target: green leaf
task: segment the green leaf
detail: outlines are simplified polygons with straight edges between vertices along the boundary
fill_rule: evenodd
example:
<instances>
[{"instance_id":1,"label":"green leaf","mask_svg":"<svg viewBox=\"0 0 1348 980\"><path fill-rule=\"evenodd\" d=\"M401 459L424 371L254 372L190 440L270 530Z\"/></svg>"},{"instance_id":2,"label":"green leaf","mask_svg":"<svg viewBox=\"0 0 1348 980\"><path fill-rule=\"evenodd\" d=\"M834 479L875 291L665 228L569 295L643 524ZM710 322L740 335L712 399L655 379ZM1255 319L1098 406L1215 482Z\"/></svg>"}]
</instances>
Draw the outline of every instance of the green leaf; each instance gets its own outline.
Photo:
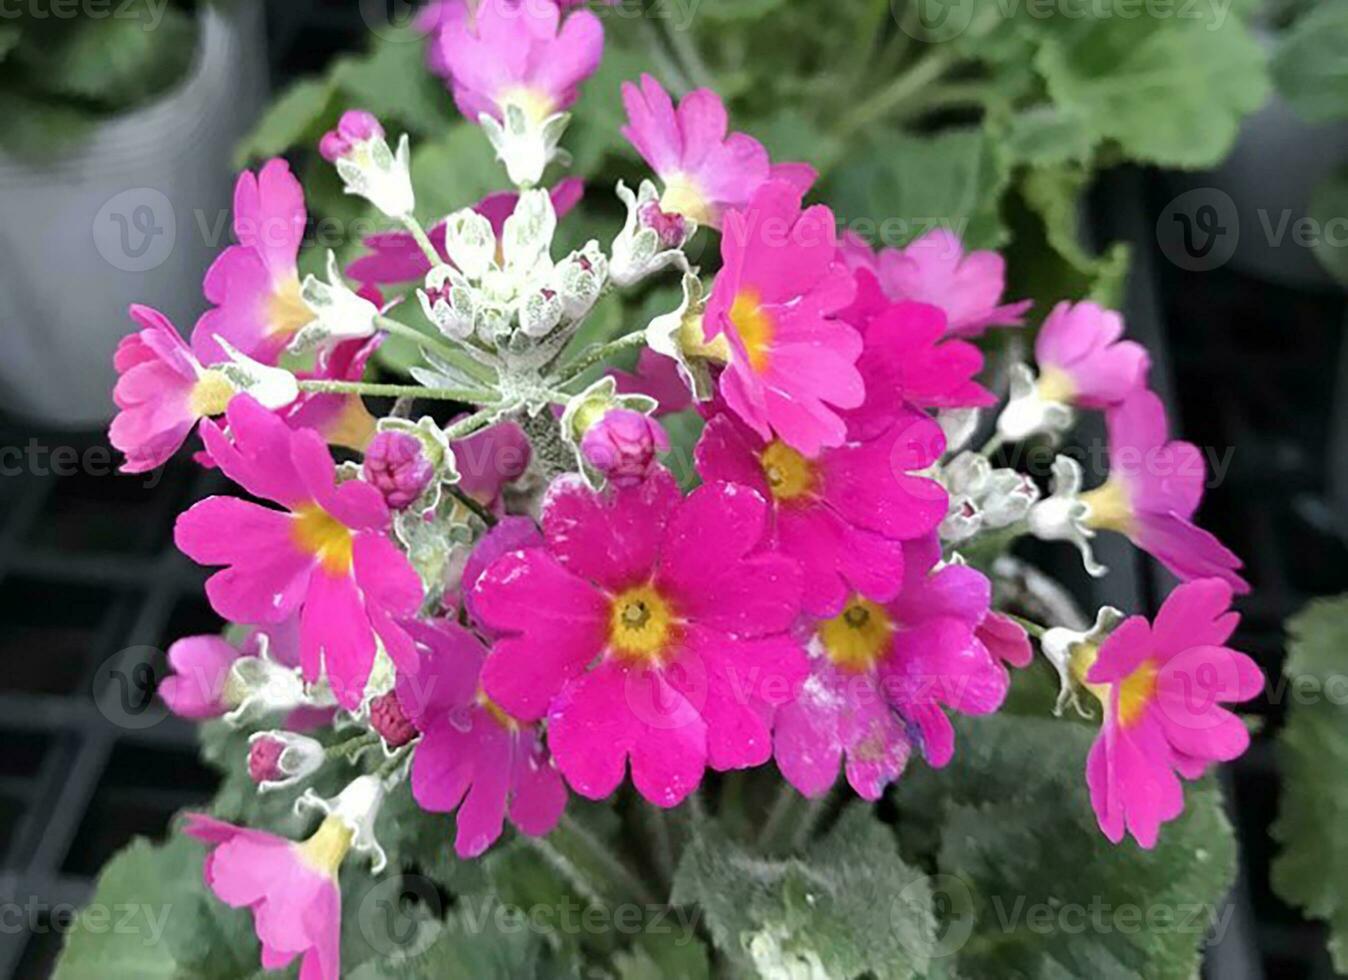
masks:
<instances>
[{"instance_id":1,"label":"green leaf","mask_svg":"<svg viewBox=\"0 0 1348 980\"><path fill-rule=\"evenodd\" d=\"M772 160L810 163L822 174L830 170L843 155L844 147L838 139L817 125L797 107L789 106L776 111L754 127L752 133L768 148Z\"/></svg>"},{"instance_id":2,"label":"green leaf","mask_svg":"<svg viewBox=\"0 0 1348 980\"><path fill-rule=\"evenodd\" d=\"M718 3L698 9L698 14L708 23L715 23L731 24L744 21L755 21L770 14L783 5L784 0L719 0Z\"/></svg>"},{"instance_id":3,"label":"green leaf","mask_svg":"<svg viewBox=\"0 0 1348 980\"><path fill-rule=\"evenodd\" d=\"M1281 41L1271 64L1273 78L1279 92L1303 118L1310 122L1327 122L1348 117L1348 0L1325 0L1298 19Z\"/></svg>"},{"instance_id":4,"label":"green leaf","mask_svg":"<svg viewBox=\"0 0 1348 980\"><path fill-rule=\"evenodd\" d=\"M1325 268L1342 283L1348 284L1348 243L1344 239L1341 228L1348 213L1348 168L1341 168L1323 179L1313 191L1308 208L1308 215L1323 232L1315 237L1312 246L1313 252ZM1339 234L1330 233L1334 229L1340 229Z\"/></svg>"},{"instance_id":5,"label":"green leaf","mask_svg":"<svg viewBox=\"0 0 1348 980\"><path fill-rule=\"evenodd\" d=\"M1170 166L1198 168L1217 164L1233 143L1242 117L1262 105L1269 91L1268 72L1262 49L1238 17L1110 18L1074 22L1049 17L1035 63L1055 104L1081 121L1095 139L1115 139L1128 157Z\"/></svg>"},{"instance_id":6,"label":"green leaf","mask_svg":"<svg viewBox=\"0 0 1348 980\"><path fill-rule=\"evenodd\" d=\"M750 970L763 977L803 976L854 977L866 972L881 980L925 974L933 929L931 897L925 877L900 859L892 832L874 819L868 807L856 806L845 814L831 832L799 858L772 861L751 853L710 827L704 828L684 852L676 872L671 902L680 906L699 905L718 948L746 973Z\"/></svg>"},{"instance_id":7,"label":"green leaf","mask_svg":"<svg viewBox=\"0 0 1348 980\"><path fill-rule=\"evenodd\" d=\"M93 898L73 923L53 980L167 980L184 976L212 980L248 976L257 969L258 951L248 911L231 909L215 900L202 884L201 869L204 851L199 843L181 835L160 847L140 838L112 859L99 877Z\"/></svg>"},{"instance_id":8,"label":"green leaf","mask_svg":"<svg viewBox=\"0 0 1348 980\"><path fill-rule=\"evenodd\" d=\"M942 960L961 978L1136 978L1189 980L1198 972L1200 948L1210 925L1221 922L1222 902L1235 872L1235 841L1222 811L1220 795L1211 780L1186 786L1186 813L1163 828L1156 849L1145 852L1129 840L1114 846L1098 830L1085 787L1084 763L1094 731L1063 720L1000 716L961 720L954 761L943 770L920 769L905 777L894 792L905 856L932 864L939 874L931 880L943 911Z\"/></svg>"},{"instance_id":9,"label":"green leaf","mask_svg":"<svg viewBox=\"0 0 1348 980\"><path fill-rule=\"evenodd\" d=\"M439 79L428 71L424 57L424 38L417 32L405 28L377 39L367 55L339 59L331 70L331 77L345 97L346 108L361 108L374 114L384 122L392 145L395 135L391 121L397 120L417 134L434 135L453 123L457 117L450 95Z\"/></svg>"},{"instance_id":10,"label":"green leaf","mask_svg":"<svg viewBox=\"0 0 1348 980\"><path fill-rule=\"evenodd\" d=\"M651 69L647 56L616 44L607 44L599 70L584 85L581 97L571 109L572 119L561 145L574 156L570 172L585 177L593 177L610 155L635 160L635 153L619 130L628 121L621 100L621 84L625 81L637 81L642 73ZM599 189L606 193L612 190L608 187Z\"/></svg>"},{"instance_id":11,"label":"green leaf","mask_svg":"<svg viewBox=\"0 0 1348 980\"><path fill-rule=\"evenodd\" d=\"M1075 111L1051 105L1043 105L1030 108L1015 115L1010 122L1006 136L1006 145L1009 153L1016 162L1038 165L1089 162L1095 146L1089 127Z\"/></svg>"},{"instance_id":12,"label":"green leaf","mask_svg":"<svg viewBox=\"0 0 1348 980\"><path fill-rule=\"evenodd\" d=\"M1288 722L1278 738L1284 783L1279 814L1271 834L1283 847L1272 867L1272 885L1279 895L1311 917L1327 921L1331 934L1329 947L1336 971L1348 974L1348 841L1342 831L1348 816L1348 705L1341 695L1348 659L1348 596L1317 600L1288 622L1289 654L1283 671L1288 688L1299 695L1291 699Z\"/></svg>"},{"instance_id":13,"label":"green leaf","mask_svg":"<svg viewBox=\"0 0 1348 980\"><path fill-rule=\"evenodd\" d=\"M11 24L0 25L0 63L19 45L23 30L19 25Z\"/></svg>"},{"instance_id":14,"label":"green leaf","mask_svg":"<svg viewBox=\"0 0 1348 980\"><path fill-rule=\"evenodd\" d=\"M242 166L255 159L279 155L299 144L315 142L329 126L334 125L339 114L336 97L337 89L330 81L314 79L296 82L274 102L249 135L244 138L235 151L235 165Z\"/></svg>"},{"instance_id":15,"label":"green leaf","mask_svg":"<svg viewBox=\"0 0 1348 980\"><path fill-rule=\"evenodd\" d=\"M887 131L875 133L868 145L856 149L850 161L833 170L822 198L830 202L847 226L879 245L900 246L936 226L948 227L960 234L968 248L990 248L1002 244L1006 237L997 205L1010 176L1003 154L984 131L954 130L931 138Z\"/></svg>"},{"instance_id":16,"label":"green leaf","mask_svg":"<svg viewBox=\"0 0 1348 980\"><path fill-rule=\"evenodd\" d=\"M689 931L662 924L660 932L644 932L630 950L619 951L613 958L618 980L668 980L673 977L682 980L710 980L711 968L708 950L704 944Z\"/></svg>"},{"instance_id":17,"label":"green leaf","mask_svg":"<svg viewBox=\"0 0 1348 980\"><path fill-rule=\"evenodd\" d=\"M488 193L504 189L507 182L505 171L496 161L489 142L478 126L462 122L450 125L437 139L420 141L412 147L411 174L417 197L417 210L428 226L451 212L474 204Z\"/></svg>"}]
</instances>

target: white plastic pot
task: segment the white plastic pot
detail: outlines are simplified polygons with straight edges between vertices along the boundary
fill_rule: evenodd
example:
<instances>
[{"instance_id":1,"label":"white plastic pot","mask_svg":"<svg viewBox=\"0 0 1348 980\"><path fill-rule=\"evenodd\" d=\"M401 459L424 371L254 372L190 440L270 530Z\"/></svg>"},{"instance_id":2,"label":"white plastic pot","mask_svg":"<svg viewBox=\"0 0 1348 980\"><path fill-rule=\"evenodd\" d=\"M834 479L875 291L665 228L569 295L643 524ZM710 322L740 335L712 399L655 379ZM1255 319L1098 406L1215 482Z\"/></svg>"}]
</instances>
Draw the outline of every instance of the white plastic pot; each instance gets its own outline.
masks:
<instances>
[{"instance_id":1,"label":"white plastic pot","mask_svg":"<svg viewBox=\"0 0 1348 980\"><path fill-rule=\"evenodd\" d=\"M37 165L0 154L0 406L49 427L98 428L112 416L113 356L117 342L133 328L125 309L135 301L161 309L186 333L204 307L200 286L205 268L228 240L233 148L257 117L266 96L265 34L261 3L232 4L224 14L205 6L197 54L188 77L173 91L151 105L103 123L66 156Z\"/></svg>"}]
</instances>

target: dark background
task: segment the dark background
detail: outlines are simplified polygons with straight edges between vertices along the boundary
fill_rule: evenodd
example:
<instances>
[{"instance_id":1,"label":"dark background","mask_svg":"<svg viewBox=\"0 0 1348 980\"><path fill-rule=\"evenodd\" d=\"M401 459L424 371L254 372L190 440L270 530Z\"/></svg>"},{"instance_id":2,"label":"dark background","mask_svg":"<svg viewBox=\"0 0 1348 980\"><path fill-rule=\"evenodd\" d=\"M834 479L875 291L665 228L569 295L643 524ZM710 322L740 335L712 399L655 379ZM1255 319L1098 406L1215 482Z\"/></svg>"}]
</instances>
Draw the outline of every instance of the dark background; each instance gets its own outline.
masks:
<instances>
[{"instance_id":1,"label":"dark background","mask_svg":"<svg viewBox=\"0 0 1348 980\"><path fill-rule=\"evenodd\" d=\"M205 575L170 547L172 518L191 501L212 491L217 478L179 457L155 480L88 473L60 477L34 471L0 478L0 876L0 899L24 910L0 923L0 976L45 977L60 946L60 927L85 898L98 869L136 834L160 837L172 812L210 796L215 777L196 760L194 730L116 679L126 666L147 662L163 673L163 648L182 635L219 628L199 589ZM1166 258L1157 244L1157 221L1178 191L1171 174L1130 170L1105 174L1092 194L1088 220L1096 241L1125 240L1136 250L1126 309L1130 333L1157 351L1159 380L1183 436L1205 447L1236 448L1227 478L1211 491L1200 519L1246 559L1254 593L1241 602L1244 621L1235 645L1255 656L1271 678L1278 676L1283 656L1283 621L1313 596L1348 591L1343 497L1334 502L1328 465L1348 449L1333 446L1332 423L1348 417L1348 357L1343 348L1345 295L1332 285L1290 287L1238 270L1232 263L1204 272L1185 271ZM1228 790L1244 856L1233 927L1209 958L1208 975L1219 977L1331 977L1322 931L1279 902L1269 890L1269 825L1276 814L1279 786L1271 733L1276 732L1286 706L1268 697L1251 709L1265 720L1265 731L1228 774ZM268 5L272 82L276 85L319 68L334 52L360 48L364 32L355 3L310 1ZM1105 595L1081 595L1084 605L1106 598L1133 609L1154 609L1165 582L1150 562L1125 558ZM0 447L69 446L82 454L107 447L101 434L42 433L0 409Z\"/></svg>"}]
</instances>

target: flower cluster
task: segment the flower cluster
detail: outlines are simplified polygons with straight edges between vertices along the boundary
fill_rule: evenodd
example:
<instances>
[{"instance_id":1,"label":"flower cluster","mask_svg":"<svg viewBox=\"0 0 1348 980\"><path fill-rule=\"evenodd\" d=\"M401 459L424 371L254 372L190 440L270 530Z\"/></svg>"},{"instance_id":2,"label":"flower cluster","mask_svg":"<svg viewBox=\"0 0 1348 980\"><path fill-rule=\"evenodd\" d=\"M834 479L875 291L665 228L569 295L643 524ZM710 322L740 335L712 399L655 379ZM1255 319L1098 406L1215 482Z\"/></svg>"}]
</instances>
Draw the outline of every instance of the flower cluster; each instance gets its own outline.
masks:
<instances>
[{"instance_id":1,"label":"flower cluster","mask_svg":"<svg viewBox=\"0 0 1348 980\"><path fill-rule=\"evenodd\" d=\"M511 825L524 835L547 835L562 817L569 792L602 800L629 779L649 805L673 808L699 789L707 774L774 764L803 796L824 796L842 776L859 797L876 801L910 764L949 765L956 749L951 715L996 712L1031 653L1027 626L1062 673L1068 697L1087 691L1103 705L1104 721L1086 776L1102 830L1115 841L1128 829L1145 847L1184 804L1178 782L1244 750L1244 728L1217 703L1250 699L1261 681L1251 661L1228 647L1239 561L1193 522L1205 476L1196 447L1169 439L1162 403L1146 388L1147 352L1124 339L1121 315L1087 302L1054 307L1034 341L1037 370L1019 364L987 445L967 449L981 411L997 404L976 339L988 328L1020 326L1030 304L1004 301L1004 261L941 230L881 253L845 234L827 205L804 202L815 176L806 164L774 164L756 139L729 130L725 104L707 89L673 100L650 75L622 86L627 138L659 179L616 189L629 214L607 249L595 241L554 260L553 232L582 191L574 179L539 185L559 162L568 109L599 62L603 31L593 13L547 2L433 5L432 63L465 116L483 128L514 186L424 228L416 217L406 138L393 151L373 116L349 111L318 146L347 187L399 226L373 237L345 274L330 257L326 282L296 271L306 214L302 189L280 159L238 179L232 244L209 270L202 288L211 305L186 344L160 314L133 307L140 329L119 348L114 439L132 472L159 465L198 430L202 458L252 498L210 496L178 518L176 543L194 561L217 568L205 587L214 610L244 629L240 643L195 636L174 645L162 694L176 713L255 727L246 766L261 790L282 791L341 761L324 739L335 724L381 750L336 798L299 797L325 817L304 843L195 816L186 831L213 846L205 877L222 901L253 910L266 968L301 958L302 977L338 976L339 867L353 849L384 863L373 829L384 797L403 781L424 811L456 814L455 851L477 857ZM1122 533L1184 579L1152 624L1110 615L1090 634L1043 628L996 610L987 566L961 556L1024 534L1076 543L1096 572L1089 541L1099 529ZM1065 432L1081 410L1106 413L1114 464L1107 482L1085 493L1076 462L1060 458L1051 492L991 458L1000 445ZM680 307L629 333L575 350L572 340L610 294L672 269L682 280ZM370 358L389 333L420 347L409 383L368 384ZM694 406L701 426L683 480L662 415ZM421 328L390 317L380 287L417 295ZM685 247L697 233L720 235L715 275L704 275ZM1199 674L1220 683L1196 706L1185 683ZM382 418L365 401L376 394L399 399ZM608 363L640 351L635 373Z\"/></svg>"}]
</instances>

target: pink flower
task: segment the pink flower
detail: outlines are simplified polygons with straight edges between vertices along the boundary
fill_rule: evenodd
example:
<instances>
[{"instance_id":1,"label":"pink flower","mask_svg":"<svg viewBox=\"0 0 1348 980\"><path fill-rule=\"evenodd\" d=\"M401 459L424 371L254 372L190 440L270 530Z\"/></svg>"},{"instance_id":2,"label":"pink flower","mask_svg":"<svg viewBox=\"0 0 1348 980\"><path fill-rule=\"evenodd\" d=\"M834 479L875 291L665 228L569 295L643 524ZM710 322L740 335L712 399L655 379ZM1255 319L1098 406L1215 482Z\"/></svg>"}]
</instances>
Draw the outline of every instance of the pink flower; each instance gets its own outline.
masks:
<instances>
[{"instance_id":1,"label":"pink flower","mask_svg":"<svg viewBox=\"0 0 1348 980\"><path fill-rule=\"evenodd\" d=\"M814 617L836 616L853 592L880 603L894 599L903 581L904 540L929 535L947 514L947 494L939 482L909 474L932 465L945 449L940 427L927 416L909 408L891 418L891 426L871 439L824 450L812 461L779 440L767 442L728 413L711 417L694 452L698 473L705 481L719 480L751 487L769 501L774 513L773 537L776 547L799 562L805 574L804 609Z\"/></svg>"},{"instance_id":2,"label":"pink flower","mask_svg":"<svg viewBox=\"0 0 1348 980\"><path fill-rule=\"evenodd\" d=\"M362 110L348 110L340 117L337 128L326 132L319 141L319 150L324 159L331 163L349 154L362 144L374 139L384 138L384 130L376 118L369 112Z\"/></svg>"},{"instance_id":3,"label":"pink flower","mask_svg":"<svg viewBox=\"0 0 1348 980\"><path fill-rule=\"evenodd\" d=\"M687 385L680 375L677 362L648 347L643 347L639 356L635 373L613 368L606 372L616 380L618 394L643 394L655 399L658 404L656 415L670 414L692 408L693 401Z\"/></svg>"},{"instance_id":4,"label":"pink flower","mask_svg":"<svg viewBox=\"0 0 1348 980\"><path fill-rule=\"evenodd\" d=\"M639 85L625 81L621 91L629 122L620 130L659 177L664 187L660 203L661 212L682 215L702 225L720 228L725 210L746 208L757 190L769 179L783 180L804 195L815 180L816 172L806 164L783 164L774 168L761 142L739 131L727 134L728 120L724 104L716 92L703 88L687 93L676 108L671 98L654 78L643 73Z\"/></svg>"},{"instance_id":5,"label":"pink flower","mask_svg":"<svg viewBox=\"0 0 1348 980\"><path fill-rule=\"evenodd\" d=\"M978 348L965 340L947 339L946 315L935 305L907 301L894 303L885 299L874 276L863 269L855 274L857 293L854 302L839 315L863 335L863 352L857 364L867 394L862 405L845 414L850 439L865 439L885 430L905 408L938 408L983 407L994 403L996 398L974 379L982 371L984 360Z\"/></svg>"},{"instance_id":6,"label":"pink flower","mask_svg":"<svg viewBox=\"0 0 1348 980\"><path fill-rule=\"evenodd\" d=\"M119 377L112 397L120 410L109 430L110 442L127 457L120 470L127 473L147 472L163 464L182 446L200 419L222 413L235 390L220 372L206 368L163 314L147 306L131 305L129 313L142 329L120 341L113 360Z\"/></svg>"},{"instance_id":7,"label":"pink flower","mask_svg":"<svg viewBox=\"0 0 1348 980\"><path fill-rule=\"evenodd\" d=\"M1019 668L1029 667L1033 658L1033 651L1026 630L1013 619L1001 613L990 611L976 630L976 634L995 660L1004 664Z\"/></svg>"},{"instance_id":8,"label":"pink flower","mask_svg":"<svg viewBox=\"0 0 1348 980\"><path fill-rule=\"evenodd\" d=\"M1144 387L1150 360L1145 348L1133 341L1120 340L1124 327L1121 315L1089 301L1075 304L1063 302L1054 307L1040 329L1035 341L1035 357L1041 372L1037 382L1041 398L1094 409L1103 409L1122 402L1135 390Z\"/></svg>"},{"instance_id":9,"label":"pink flower","mask_svg":"<svg viewBox=\"0 0 1348 980\"><path fill-rule=\"evenodd\" d=\"M932 571L941 555L935 535L905 544L905 567L901 593L885 605L853 595L839 615L815 625L811 676L796 699L778 710L774 735L776 761L785 778L807 797L821 797L833 784L845 756L847 781L862 798L878 800L886 785L899 778L915 746L933 767L943 767L953 757L954 732L943 706L968 714L988 714L1000 707L1008 687L1007 675L978 638L977 629L987 614L991 589L985 576L971 568L954 564Z\"/></svg>"},{"instance_id":10,"label":"pink flower","mask_svg":"<svg viewBox=\"0 0 1348 980\"><path fill-rule=\"evenodd\" d=\"M490 628L485 627L474 606L474 588L483 575L496 560L509 553L527 549L544 547L545 543L542 533L532 519L524 516L504 516L478 541L466 561L461 578L461 592L465 608L473 623L485 633L491 634Z\"/></svg>"},{"instance_id":11,"label":"pink flower","mask_svg":"<svg viewBox=\"0 0 1348 980\"><path fill-rule=\"evenodd\" d=\"M949 230L937 228L924 234L902 249L887 248L876 254L855 234L844 236L844 258L852 268L865 268L877 276L887 295L894 300L914 300L939 306L946 312L951 335L966 337L981 335L988 327L1021 325L1024 312L1032 305L1029 300L999 306L1005 287L1005 260L993 251L966 252L958 235Z\"/></svg>"},{"instance_id":12,"label":"pink flower","mask_svg":"<svg viewBox=\"0 0 1348 980\"><path fill-rule=\"evenodd\" d=\"M181 717L197 720L221 716L231 707L224 702L226 684L235 661L243 654L229 642L216 635L182 637L169 647L167 658L172 672L161 680L158 686L158 694L175 714Z\"/></svg>"},{"instance_id":13,"label":"pink flower","mask_svg":"<svg viewBox=\"0 0 1348 980\"><path fill-rule=\"evenodd\" d=\"M507 105L517 106L535 124L575 103L580 84L597 70L603 50L603 28L598 18L589 11L575 11L564 18L555 4L523 0L479 0L471 14L448 17L440 22L437 60L450 79L455 102L465 117L476 124L482 113L502 121Z\"/></svg>"},{"instance_id":14,"label":"pink flower","mask_svg":"<svg viewBox=\"0 0 1348 980\"><path fill-rule=\"evenodd\" d=\"M863 381L856 364L862 349L861 338L853 328L833 317L854 298L853 277L836 258L836 233L833 212L820 204L802 211L800 194L784 182L768 181L755 194L747 210L727 212L721 248L724 265L715 278L704 316L705 339L725 338L731 352L719 387L729 406L765 440L775 436L809 457L844 441L847 427L837 410L857 408L864 399Z\"/></svg>"},{"instance_id":15,"label":"pink flower","mask_svg":"<svg viewBox=\"0 0 1348 980\"><path fill-rule=\"evenodd\" d=\"M268 160L256 176L247 170L239 176L234 193L234 229L238 244L227 247L208 269L202 286L207 300L214 305L198 321L193 333L193 347L207 362L225 361L225 353L214 340L216 334L250 357L273 365L298 331L315 318L300 296L300 282L296 262L307 221L303 190L283 159Z\"/></svg>"},{"instance_id":16,"label":"pink flower","mask_svg":"<svg viewBox=\"0 0 1348 980\"><path fill-rule=\"evenodd\" d=\"M406 432L386 431L377 434L370 443L362 463L363 479L379 490L391 509L398 510L406 508L418 498L430 483L435 473L435 466L426 455L421 440Z\"/></svg>"},{"instance_id":17,"label":"pink flower","mask_svg":"<svg viewBox=\"0 0 1348 980\"><path fill-rule=\"evenodd\" d=\"M365 284L399 283L422 280L431 268L431 264L410 233L403 231L375 233L364 240L364 245L373 253L361 257L349 264L345 272L354 279ZM514 192L497 192L484 197L473 209L491 221L499 244L505 221L513 212L519 196ZM584 184L580 178L564 178L553 187L550 194L555 212L559 219L573 209L583 196ZM444 263L451 264L445 246L446 222L442 220L429 229L428 235Z\"/></svg>"},{"instance_id":18,"label":"pink flower","mask_svg":"<svg viewBox=\"0 0 1348 980\"><path fill-rule=\"evenodd\" d=\"M304 392L282 413L287 424L296 429L307 428L315 430L331 445L363 451L375 433L375 421L360 395ZM321 350L313 370L296 372L296 377L303 380L325 380L358 381L363 379L369 361L385 339L383 334L368 339L344 341L332 348Z\"/></svg>"},{"instance_id":19,"label":"pink flower","mask_svg":"<svg viewBox=\"0 0 1348 980\"><path fill-rule=\"evenodd\" d=\"M1148 389L1138 389L1121 404L1107 411L1111 467L1109 477L1103 485L1081 496L1091 509L1085 521L1088 527L1123 533L1138 547L1152 555L1182 580L1210 577L1223 578L1237 593L1249 592L1249 586L1238 573L1242 561L1210 533L1197 527L1191 520L1201 500L1207 472L1200 449L1189 442L1169 440L1165 410L1159 398Z\"/></svg>"},{"instance_id":20,"label":"pink flower","mask_svg":"<svg viewBox=\"0 0 1348 980\"><path fill-rule=\"evenodd\" d=\"M213 846L202 871L206 884L217 897L233 908L250 908L262 947L261 966L269 971L282 969L301 956L299 980L338 980L340 973L341 898L336 875L350 845L351 833L334 818L327 819L310 839L300 844L266 832L237 827L202 814L189 814L184 832Z\"/></svg>"},{"instance_id":21,"label":"pink flower","mask_svg":"<svg viewBox=\"0 0 1348 980\"><path fill-rule=\"evenodd\" d=\"M1240 618L1230 610L1231 586L1218 579L1201 579L1177 587L1164 602L1152 625L1139 615L1125 620L1097 649L1086 643L1074 648L1069 669L1101 703L1105 712L1102 729L1091 749L1085 774L1101 831L1115 844L1129 831L1143 848L1154 847L1160 825L1180 815L1184 799L1178 775L1190 780L1201 777L1211 762L1233 760L1246 750L1250 737L1243 722L1220 704L1254 699L1263 688L1263 676L1249 656L1225 646Z\"/></svg>"},{"instance_id":22,"label":"pink flower","mask_svg":"<svg viewBox=\"0 0 1348 980\"><path fill-rule=\"evenodd\" d=\"M460 475L459 489L485 507L500 511L501 495L506 486L523 476L527 470L531 459L531 446L522 429L514 422L500 422L464 439L455 441L451 446Z\"/></svg>"},{"instance_id":23,"label":"pink flower","mask_svg":"<svg viewBox=\"0 0 1348 980\"><path fill-rule=\"evenodd\" d=\"M229 566L210 577L205 589L213 607L223 617L237 622L279 623L299 610L302 666L305 678L312 682L325 672L340 705L351 709L359 705L375 654L377 635L400 668L414 671L416 664L412 642L394 620L415 613L423 597L420 581L405 557L387 537L390 513L378 490L358 480L336 484L334 463L322 439L311 430L292 430L246 395L233 400L227 414L231 438L212 422L203 425L203 440L220 469L250 494L283 505L281 511L236 498L213 496L196 504L177 520L176 545L200 564Z\"/></svg>"},{"instance_id":24,"label":"pink flower","mask_svg":"<svg viewBox=\"0 0 1348 980\"><path fill-rule=\"evenodd\" d=\"M643 413L629 409L613 408L608 411L583 434L579 448L587 463L618 487L634 486L644 481L658 464L657 453L670 451L670 442L661 425Z\"/></svg>"},{"instance_id":25,"label":"pink flower","mask_svg":"<svg viewBox=\"0 0 1348 980\"><path fill-rule=\"evenodd\" d=\"M798 613L802 574L792 559L762 549L768 516L767 504L753 491L731 484L706 483L683 500L669 473L661 470L640 486L594 493L575 475L555 480L542 508L546 547L511 552L495 561L477 583L472 598L477 615L497 636L481 680L490 698L521 722L547 717L549 745L560 769L576 792L597 800L621 784L629 758L634 785L646 799L664 808L676 805L698 786L706 767L727 770L759 765L770 757L774 706L792 697L808 670L803 652L789 631Z\"/></svg>"},{"instance_id":26,"label":"pink flower","mask_svg":"<svg viewBox=\"0 0 1348 980\"><path fill-rule=\"evenodd\" d=\"M506 815L521 832L535 837L549 833L559 820L566 804L566 788L548 756L538 726L517 721L493 703L479 687L479 676L487 651L475 636L451 622L430 624L410 623L406 626L418 643L421 665L416 676L399 675L396 695L408 718L423 734L414 754L411 772L412 793L421 807L432 812L457 812L455 850L462 859L479 856L500 836Z\"/></svg>"}]
</instances>

